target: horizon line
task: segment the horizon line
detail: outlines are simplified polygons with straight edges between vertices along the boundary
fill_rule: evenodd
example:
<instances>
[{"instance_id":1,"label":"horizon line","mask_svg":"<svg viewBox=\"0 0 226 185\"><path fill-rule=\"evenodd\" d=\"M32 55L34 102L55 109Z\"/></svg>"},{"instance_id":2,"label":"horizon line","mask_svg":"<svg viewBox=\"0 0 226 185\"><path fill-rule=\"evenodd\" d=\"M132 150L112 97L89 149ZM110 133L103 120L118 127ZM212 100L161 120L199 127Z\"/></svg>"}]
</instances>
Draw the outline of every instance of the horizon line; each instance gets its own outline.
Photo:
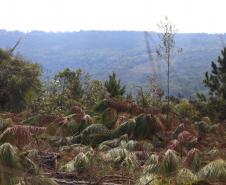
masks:
<instances>
[{"instance_id":1,"label":"horizon line","mask_svg":"<svg viewBox=\"0 0 226 185\"><path fill-rule=\"evenodd\" d=\"M37 29L31 30L23 30L15 29L11 30L5 29L0 28L0 31L13 32L19 32L27 34L28 33L36 32L51 33L65 33L82 32L146 32L155 33L159 33L161 32L150 30L128 30L124 29L112 30L94 29L89 29L71 30L41 30ZM176 34L208 34L212 35L221 34L226 34L226 32L176 32Z\"/></svg>"}]
</instances>

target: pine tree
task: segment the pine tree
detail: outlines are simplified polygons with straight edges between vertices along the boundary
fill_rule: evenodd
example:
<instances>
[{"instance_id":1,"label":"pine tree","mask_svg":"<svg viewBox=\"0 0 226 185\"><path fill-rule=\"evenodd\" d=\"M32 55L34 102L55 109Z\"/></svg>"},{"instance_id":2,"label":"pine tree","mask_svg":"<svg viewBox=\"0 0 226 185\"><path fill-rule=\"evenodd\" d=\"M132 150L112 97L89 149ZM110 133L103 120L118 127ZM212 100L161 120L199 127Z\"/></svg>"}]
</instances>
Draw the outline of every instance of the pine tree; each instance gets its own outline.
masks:
<instances>
[{"instance_id":1,"label":"pine tree","mask_svg":"<svg viewBox=\"0 0 226 185\"><path fill-rule=\"evenodd\" d=\"M226 48L224 48L221 52L222 56L219 56L218 59L217 63L212 62L212 65L211 63L212 69L211 74L210 74L207 72L206 71L204 82L205 86L209 88L209 94L219 100L226 100Z\"/></svg>"},{"instance_id":2,"label":"pine tree","mask_svg":"<svg viewBox=\"0 0 226 185\"><path fill-rule=\"evenodd\" d=\"M109 80L105 81L105 86L106 90L110 93L110 97L122 96L125 92L125 86L121 86L121 81L116 79L116 75L113 71L112 75L109 75Z\"/></svg>"},{"instance_id":3,"label":"pine tree","mask_svg":"<svg viewBox=\"0 0 226 185\"><path fill-rule=\"evenodd\" d=\"M208 102L207 103L204 109L206 113L210 116L213 115L214 117L218 117L220 119L225 120L226 118L225 109L226 111L226 48L224 48L221 52L222 56L219 56L218 59L217 63L212 62L211 66L212 68L211 73L206 72L204 82L205 86L209 88L209 97L206 98L203 94L198 94L199 99L202 101Z\"/></svg>"}]
</instances>

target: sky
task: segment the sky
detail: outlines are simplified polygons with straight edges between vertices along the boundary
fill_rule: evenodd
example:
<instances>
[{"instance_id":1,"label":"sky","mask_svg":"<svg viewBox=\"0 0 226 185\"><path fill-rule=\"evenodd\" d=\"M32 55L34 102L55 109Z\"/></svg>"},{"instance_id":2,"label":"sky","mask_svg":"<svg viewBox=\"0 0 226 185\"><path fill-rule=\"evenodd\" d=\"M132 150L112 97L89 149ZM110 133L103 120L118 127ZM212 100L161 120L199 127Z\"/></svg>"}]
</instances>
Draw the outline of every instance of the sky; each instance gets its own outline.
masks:
<instances>
[{"instance_id":1,"label":"sky","mask_svg":"<svg viewBox=\"0 0 226 185\"><path fill-rule=\"evenodd\" d=\"M157 23L158 23L166 16L175 24L179 32L192 33L202 32L213 33L222 33L226 32L226 13L225 9L226 5L226 0L0 0L1 4L0 17L0 29L27 31L35 30L52 31L68 31L91 30L124 30L147 31L158 31Z\"/></svg>"}]
</instances>

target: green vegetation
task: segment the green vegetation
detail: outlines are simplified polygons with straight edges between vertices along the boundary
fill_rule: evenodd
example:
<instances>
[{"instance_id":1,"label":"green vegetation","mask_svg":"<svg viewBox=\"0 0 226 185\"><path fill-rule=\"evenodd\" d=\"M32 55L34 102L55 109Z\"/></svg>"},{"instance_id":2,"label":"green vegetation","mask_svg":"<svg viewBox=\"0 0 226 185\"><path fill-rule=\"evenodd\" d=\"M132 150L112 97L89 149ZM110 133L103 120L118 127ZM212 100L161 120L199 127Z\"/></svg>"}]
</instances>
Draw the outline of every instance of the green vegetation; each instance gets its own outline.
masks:
<instances>
[{"instance_id":1,"label":"green vegetation","mask_svg":"<svg viewBox=\"0 0 226 185\"><path fill-rule=\"evenodd\" d=\"M0 77L0 109L3 110L18 112L29 106L35 101L40 93L41 89L41 80L40 82L41 69L39 65L30 62L20 57L16 57L11 55L8 51L0 49L0 72L1 70Z\"/></svg>"},{"instance_id":2,"label":"green vegetation","mask_svg":"<svg viewBox=\"0 0 226 185\"><path fill-rule=\"evenodd\" d=\"M226 164L224 160L220 159L211 162L202 168L198 174L199 178L205 180L210 180L215 181L213 180L220 182L225 182L226 178Z\"/></svg>"},{"instance_id":3,"label":"green vegetation","mask_svg":"<svg viewBox=\"0 0 226 185\"><path fill-rule=\"evenodd\" d=\"M151 83L149 87L144 90L141 86L139 92L129 94L113 72L105 82L93 80L89 74L79 69L73 70L68 68L58 73L48 81L42 81L40 77L41 73L40 67L10 53L6 50L0 50L0 94L0 104L1 108L0 117L0 185L33 185L90 184L101 184L114 183L118 184L159 185L189 185L215 183L226 183L226 164L225 145L226 129L225 120L226 48L222 52L223 57L219 57L218 64L212 63L212 73L206 73L204 83L209 89L209 95L198 94L197 99L184 99L172 96L167 98L157 84Z\"/></svg>"},{"instance_id":4,"label":"green vegetation","mask_svg":"<svg viewBox=\"0 0 226 185\"><path fill-rule=\"evenodd\" d=\"M116 75L113 71L112 75L109 75L109 80L104 82L106 83L104 84L106 88L106 90L110 93L110 97L113 97L120 96L124 95L125 91L125 86L121 86L121 83L119 79L117 82L116 77Z\"/></svg>"},{"instance_id":5,"label":"green vegetation","mask_svg":"<svg viewBox=\"0 0 226 185\"><path fill-rule=\"evenodd\" d=\"M211 67L212 65L212 70L210 75L208 74L210 73L206 72L205 77L204 84L208 87L210 91L209 92L210 95L215 97L220 100L226 100L226 48L224 48L221 52L222 56L219 56L218 59L217 64L213 62L212 61Z\"/></svg>"},{"instance_id":6,"label":"green vegetation","mask_svg":"<svg viewBox=\"0 0 226 185\"><path fill-rule=\"evenodd\" d=\"M226 107L226 48L224 48L221 53L221 56L218 57L218 59L217 63L212 62L211 66L212 70L210 74L207 72L205 73L205 77L204 81L203 81L206 87L208 87L209 91L209 95L210 96L206 97L202 94L198 94L198 96L201 102L204 103L203 109L205 109L202 111L208 111L209 114L212 115L216 114L221 119L225 119L226 117L225 113Z\"/></svg>"}]
</instances>

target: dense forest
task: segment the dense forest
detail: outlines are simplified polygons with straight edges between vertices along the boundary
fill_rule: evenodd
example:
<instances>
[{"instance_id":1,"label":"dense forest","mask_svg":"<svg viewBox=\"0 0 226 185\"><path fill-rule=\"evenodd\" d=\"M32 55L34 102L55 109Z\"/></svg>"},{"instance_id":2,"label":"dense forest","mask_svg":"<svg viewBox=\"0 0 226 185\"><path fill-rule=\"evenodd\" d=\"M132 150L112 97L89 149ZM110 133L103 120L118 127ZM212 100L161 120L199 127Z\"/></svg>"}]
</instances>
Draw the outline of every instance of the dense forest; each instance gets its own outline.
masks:
<instances>
[{"instance_id":1,"label":"dense forest","mask_svg":"<svg viewBox=\"0 0 226 185\"><path fill-rule=\"evenodd\" d=\"M11 31L0 30L0 47L9 48L13 46L19 38L22 38L21 42L16 51L26 58L39 63L43 67L44 73L48 78L53 76L58 72L67 67L72 69L79 68L88 73L95 79L104 80L114 71L121 80L123 84L127 84L127 90L133 90L137 86L142 86L145 88L149 83L149 78L152 73L152 67L149 61L143 32L125 31L91 31L69 32L50 32L34 31L27 33L16 31ZM184 49L181 53L177 54L173 57L171 68L172 68L171 79L172 83L171 94L175 96L179 95L184 97L195 96L197 91L206 91L202 82L204 73L209 69L211 61L216 60L223 45L222 40L226 35L211 34L199 33L197 34L177 34L175 39L176 41L176 47ZM159 43L157 33L151 32L148 38L151 48L152 56L161 66L159 71L161 82L161 88L165 90L166 86L165 82L166 76L164 64L156 55L156 48Z\"/></svg>"}]
</instances>

